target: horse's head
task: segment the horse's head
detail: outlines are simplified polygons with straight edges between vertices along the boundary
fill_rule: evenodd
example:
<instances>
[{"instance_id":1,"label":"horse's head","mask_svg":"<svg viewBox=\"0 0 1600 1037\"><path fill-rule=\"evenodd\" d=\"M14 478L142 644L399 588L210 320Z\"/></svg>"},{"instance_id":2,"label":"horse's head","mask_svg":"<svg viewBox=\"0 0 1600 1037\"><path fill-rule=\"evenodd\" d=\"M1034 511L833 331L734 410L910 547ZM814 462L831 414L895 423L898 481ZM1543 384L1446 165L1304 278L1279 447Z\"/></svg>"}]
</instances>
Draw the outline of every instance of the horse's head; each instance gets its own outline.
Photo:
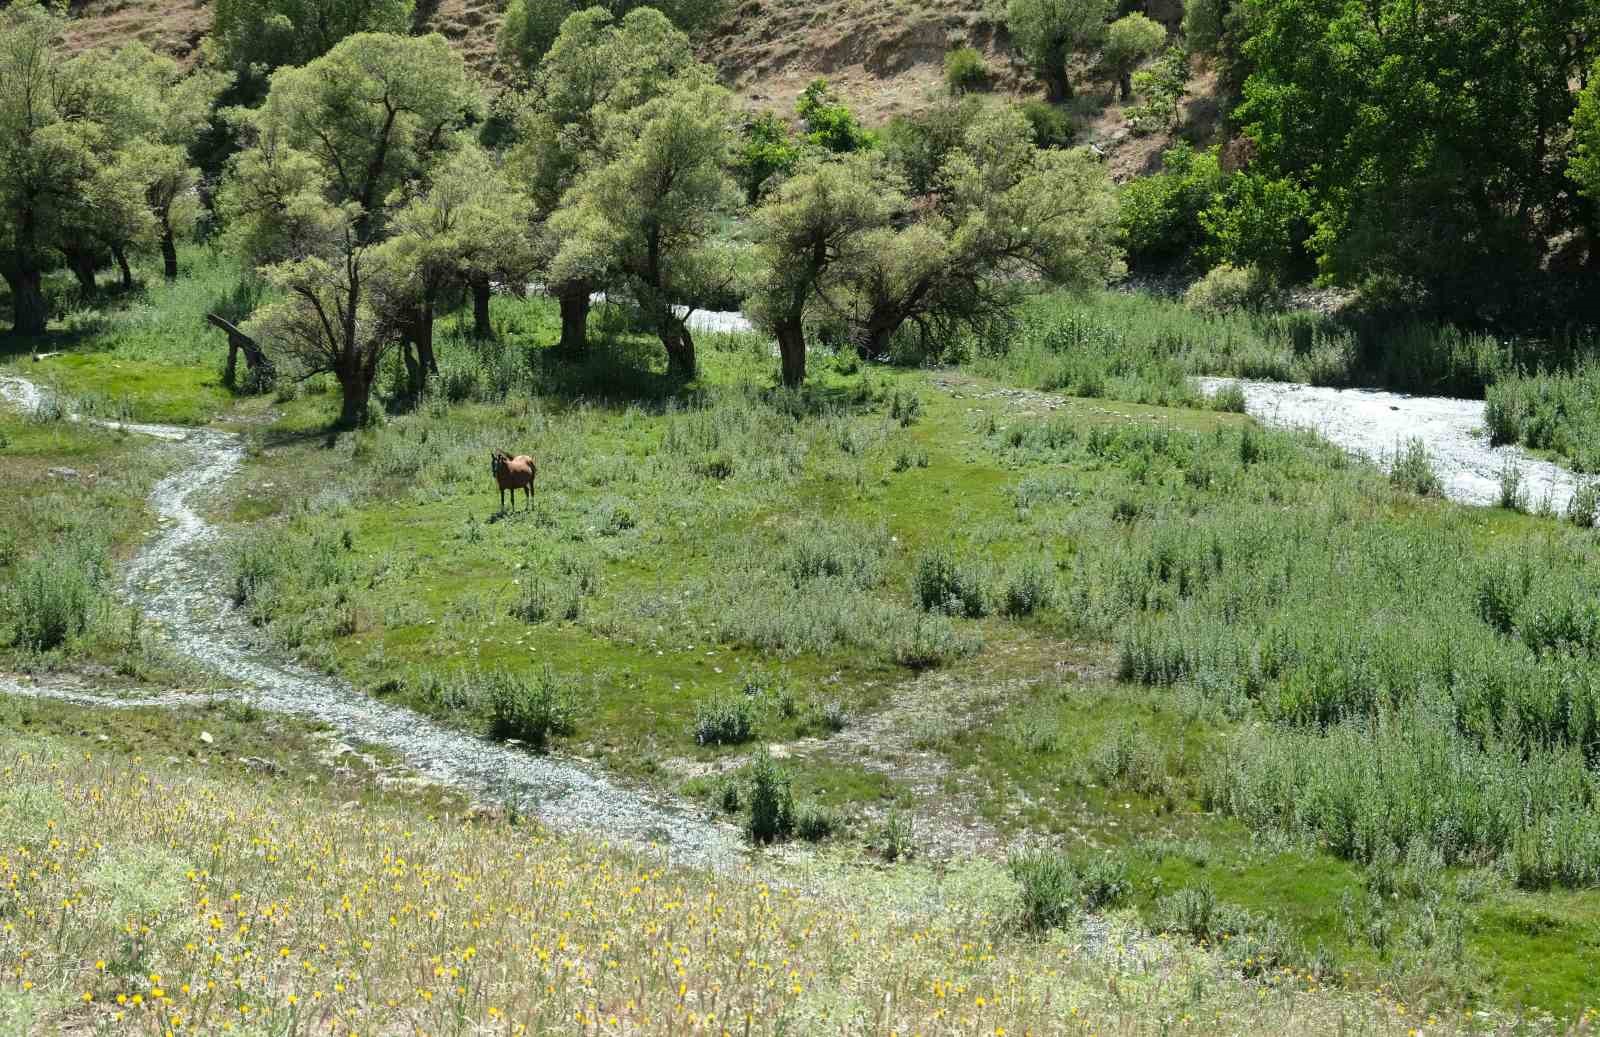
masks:
<instances>
[{"instance_id":1,"label":"horse's head","mask_svg":"<svg viewBox=\"0 0 1600 1037\"><path fill-rule=\"evenodd\" d=\"M509 457L503 451L495 450L490 450L491 462L491 475L498 475Z\"/></svg>"}]
</instances>

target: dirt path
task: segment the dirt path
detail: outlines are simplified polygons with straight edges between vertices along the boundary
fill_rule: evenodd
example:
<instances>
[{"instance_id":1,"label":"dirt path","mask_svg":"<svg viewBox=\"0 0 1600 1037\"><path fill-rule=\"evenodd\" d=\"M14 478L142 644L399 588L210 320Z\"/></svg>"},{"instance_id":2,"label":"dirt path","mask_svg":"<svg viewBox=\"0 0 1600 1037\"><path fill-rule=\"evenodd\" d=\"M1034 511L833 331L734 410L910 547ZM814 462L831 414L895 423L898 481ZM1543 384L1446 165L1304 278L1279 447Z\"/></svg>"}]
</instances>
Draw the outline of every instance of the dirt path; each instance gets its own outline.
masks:
<instances>
[{"instance_id":1,"label":"dirt path","mask_svg":"<svg viewBox=\"0 0 1600 1037\"><path fill-rule=\"evenodd\" d=\"M68 420L84 420L173 443L184 463L152 490L150 502L160 527L136 553L121 584L124 597L141 608L174 649L241 686L218 697L235 697L267 710L308 717L329 724L344 738L390 748L426 778L496 800L509 800L555 827L664 847L674 861L703 865L727 865L742 856L742 842L734 828L707 819L682 803L616 786L589 764L552 755L535 756L442 727L413 711L376 701L341 680L285 662L250 644L217 581L218 532L201 516L200 505L239 471L245 453L238 436L214 430L114 423L67 415ZM75 685L0 677L0 690L31 696L114 705L185 705L200 701L190 695L121 700L95 699ZM27 410L52 405L41 389L24 379L0 375L0 399Z\"/></svg>"}]
</instances>

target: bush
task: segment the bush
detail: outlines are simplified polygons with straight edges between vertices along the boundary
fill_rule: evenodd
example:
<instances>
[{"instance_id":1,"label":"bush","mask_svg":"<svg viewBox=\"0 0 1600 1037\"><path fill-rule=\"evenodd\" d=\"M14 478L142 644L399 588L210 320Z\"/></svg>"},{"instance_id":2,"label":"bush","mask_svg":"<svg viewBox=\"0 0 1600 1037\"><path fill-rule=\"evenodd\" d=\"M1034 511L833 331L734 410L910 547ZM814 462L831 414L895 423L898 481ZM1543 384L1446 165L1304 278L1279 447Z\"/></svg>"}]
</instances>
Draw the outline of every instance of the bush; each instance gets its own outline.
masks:
<instances>
[{"instance_id":1,"label":"bush","mask_svg":"<svg viewBox=\"0 0 1600 1037\"><path fill-rule=\"evenodd\" d=\"M946 53L944 60L944 74L947 87L953 95L980 90L986 86L989 78L989 72L982 54L971 46L962 46Z\"/></svg>"},{"instance_id":2,"label":"bush","mask_svg":"<svg viewBox=\"0 0 1600 1037\"><path fill-rule=\"evenodd\" d=\"M1078 894L1086 910L1095 911L1116 906L1124 900L1131 890L1126 863L1119 858L1106 854L1097 858L1077 872Z\"/></svg>"},{"instance_id":3,"label":"bush","mask_svg":"<svg viewBox=\"0 0 1600 1037\"><path fill-rule=\"evenodd\" d=\"M1390 473L1390 482L1398 488L1425 497L1441 497L1443 490L1442 484L1432 465L1431 458L1425 443L1419 438L1413 438L1398 449Z\"/></svg>"},{"instance_id":4,"label":"bush","mask_svg":"<svg viewBox=\"0 0 1600 1037\"><path fill-rule=\"evenodd\" d=\"M891 807L885 819L881 834L881 851L885 860L891 863L901 859L909 858L913 852L914 828L911 817L901 813L898 809Z\"/></svg>"},{"instance_id":5,"label":"bush","mask_svg":"<svg viewBox=\"0 0 1600 1037\"><path fill-rule=\"evenodd\" d=\"M488 702L491 718L490 736L497 740L519 740L537 750L543 750L552 736L565 736L574 733L576 712L575 697L568 682L546 666L531 681L504 670L492 671L486 678L487 689L484 697Z\"/></svg>"},{"instance_id":6,"label":"bush","mask_svg":"<svg viewBox=\"0 0 1600 1037\"><path fill-rule=\"evenodd\" d=\"M818 842L830 836L837 826L836 816L831 810L819 804L804 804L795 811L794 827L795 833L802 839L809 842Z\"/></svg>"},{"instance_id":7,"label":"bush","mask_svg":"<svg viewBox=\"0 0 1600 1037\"><path fill-rule=\"evenodd\" d=\"M753 710L751 702L745 695L712 698L701 702L697 707L694 729L696 743L703 746L712 745L735 745L748 741L753 735Z\"/></svg>"},{"instance_id":8,"label":"bush","mask_svg":"<svg viewBox=\"0 0 1600 1037\"><path fill-rule=\"evenodd\" d=\"M1212 407L1215 411L1241 414L1246 413L1246 397L1243 387L1237 383L1229 383L1219 388L1211 398Z\"/></svg>"},{"instance_id":9,"label":"bush","mask_svg":"<svg viewBox=\"0 0 1600 1037\"><path fill-rule=\"evenodd\" d=\"M1069 146L1075 137L1074 127L1067 113L1057 106L1042 100L1029 100L1022 105L1022 114L1029 123L1036 146L1042 148L1061 148Z\"/></svg>"},{"instance_id":10,"label":"bush","mask_svg":"<svg viewBox=\"0 0 1600 1037\"><path fill-rule=\"evenodd\" d=\"M1007 574L1000 607L1001 613L1012 618L1031 615L1039 610L1048 608L1054 603L1055 589L1053 577L1048 563L1035 559L1027 559L1014 565Z\"/></svg>"},{"instance_id":11,"label":"bush","mask_svg":"<svg viewBox=\"0 0 1600 1037\"><path fill-rule=\"evenodd\" d=\"M1507 460L1499 474L1499 505L1503 508L1516 511L1524 511L1527 505L1527 495L1524 483L1524 477L1520 467L1513 461Z\"/></svg>"},{"instance_id":12,"label":"bush","mask_svg":"<svg viewBox=\"0 0 1600 1037\"><path fill-rule=\"evenodd\" d=\"M1228 179L1221 171L1216 149L1196 153L1188 144L1178 143L1163 153L1163 171L1150 176L1131 179L1120 191L1119 221L1131 267L1138 268L1197 256L1208 238L1200 217L1222 193Z\"/></svg>"},{"instance_id":13,"label":"bush","mask_svg":"<svg viewBox=\"0 0 1600 1037\"><path fill-rule=\"evenodd\" d=\"M917 599L923 610L970 618L980 618L989 613L988 596L983 572L971 564L958 564L943 549L935 549L919 556L914 579L914 586Z\"/></svg>"},{"instance_id":14,"label":"bush","mask_svg":"<svg viewBox=\"0 0 1600 1037\"><path fill-rule=\"evenodd\" d=\"M913 391L895 388L889 398L889 416L903 426L908 426L916 422L921 415L922 403L919 395Z\"/></svg>"},{"instance_id":15,"label":"bush","mask_svg":"<svg viewBox=\"0 0 1600 1037\"><path fill-rule=\"evenodd\" d=\"M1257 267L1237 267L1225 262L1215 267L1186 291L1184 301L1187 306L1202 313L1223 314L1245 311L1259 311L1275 308L1279 301L1276 285Z\"/></svg>"},{"instance_id":16,"label":"bush","mask_svg":"<svg viewBox=\"0 0 1600 1037\"><path fill-rule=\"evenodd\" d=\"M529 575L519 586L519 596L509 609L510 615L527 623L536 624L552 620L576 621L581 617L583 605L580 585L575 582L558 581L554 583L539 581Z\"/></svg>"},{"instance_id":17,"label":"bush","mask_svg":"<svg viewBox=\"0 0 1600 1037\"><path fill-rule=\"evenodd\" d=\"M1578 528L1592 528L1600 514L1600 481L1590 479L1581 481L1575 488L1567 509L1567 519Z\"/></svg>"},{"instance_id":18,"label":"bush","mask_svg":"<svg viewBox=\"0 0 1600 1037\"><path fill-rule=\"evenodd\" d=\"M756 757L752 767L748 796L751 813L747 831L752 841L758 844L766 844L786 840L793 834L795 823L793 800L788 776L778 766L768 753L762 751Z\"/></svg>"},{"instance_id":19,"label":"bush","mask_svg":"<svg viewBox=\"0 0 1600 1037\"><path fill-rule=\"evenodd\" d=\"M49 651L87 629L91 608L98 595L98 573L95 559L74 559L58 548L53 549L22 564L16 578L15 605L19 617L13 635L13 642L16 646L37 651Z\"/></svg>"},{"instance_id":20,"label":"bush","mask_svg":"<svg viewBox=\"0 0 1600 1037\"><path fill-rule=\"evenodd\" d=\"M253 604L260 598L276 577L281 560L281 551L277 545L252 539L241 543L233 557L233 580L232 599L235 606L244 606Z\"/></svg>"},{"instance_id":21,"label":"bush","mask_svg":"<svg viewBox=\"0 0 1600 1037\"><path fill-rule=\"evenodd\" d=\"M1024 925L1035 932L1043 932L1064 925L1073 914L1077 896L1077 878L1068 859L1058 852L1039 849L1013 853L1008 863L1012 875L1020 885L1021 908Z\"/></svg>"}]
</instances>

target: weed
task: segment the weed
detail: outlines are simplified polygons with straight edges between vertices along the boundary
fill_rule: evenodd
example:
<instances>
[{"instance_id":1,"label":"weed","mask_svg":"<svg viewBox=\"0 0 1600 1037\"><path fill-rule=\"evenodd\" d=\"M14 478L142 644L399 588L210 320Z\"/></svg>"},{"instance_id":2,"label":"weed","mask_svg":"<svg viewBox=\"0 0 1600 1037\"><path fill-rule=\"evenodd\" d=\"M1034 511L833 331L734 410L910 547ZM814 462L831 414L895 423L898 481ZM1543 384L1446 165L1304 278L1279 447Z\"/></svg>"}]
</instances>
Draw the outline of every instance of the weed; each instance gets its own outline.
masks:
<instances>
[{"instance_id":1,"label":"weed","mask_svg":"<svg viewBox=\"0 0 1600 1037\"><path fill-rule=\"evenodd\" d=\"M1068 859L1058 852L1044 849L1033 849L1013 853L1008 861L1009 870L1020 887L1022 919L1025 926L1034 932L1043 932L1063 926L1074 914L1077 901L1077 877Z\"/></svg>"},{"instance_id":2,"label":"weed","mask_svg":"<svg viewBox=\"0 0 1600 1037\"><path fill-rule=\"evenodd\" d=\"M896 808L891 807L886 816L880 833L880 850L885 860L891 863L910 858L914 848L914 823L912 817Z\"/></svg>"},{"instance_id":3,"label":"weed","mask_svg":"<svg viewBox=\"0 0 1600 1037\"><path fill-rule=\"evenodd\" d=\"M52 547L22 563L16 576L14 608L18 616L12 640L16 646L36 651L50 651L83 632L89 624L91 610L99 599L99 576L103 561L94 553L81 554L70 548Z\"/></svg>"},{"instance_id":4,"label":"weed","mask_svg":"<svg viewBox=\"0 0 1600 1037\"><path fill-rule=\"evenodd\" d=\"M1028 616L1053 606L1056 594L1052 568L1046 561L1030 558L1014 563L1007 572L1000 598L1000 613L1013 618Z\"/></svg>"},{"instance_id":5,"label":"weed","mask_svg":"<svg viewBox=\"0 0 1600 1037\"><path fill-rule=\"evenodd\" d=\"M1499 493L1498 500L1500 507L1514 511L1525 511L1527 506L1527 494L1524 477L1521 468L1513 461L1508 459L1503 466L1499 475L1498 485Z\"/></svg>"},{"instance_id":6,"label":"weed","mask_svg":"<svg viewBox=\"0 0 1600 1037\"><path fill-rule=\"evenodd\" d=\"M975 563L957 563L944 549L934 549L922 554L918 559L913 581L916 599L924 610L971 618L979 618L989 613L988 573Z\"/></svg>"},{"instance_id":7,"label":"weed","mask_svg":"<svg viewBox=\"0 0 1600 1037\"><path fill-rule=\"evenodd\" d=\"M1390 482L1398 488L1425 497L1441 497L1443 490L1442 484L1433 467L1431 457L1425 443L1420 439L1414 438L1406 442L1397 449L1390 471Z\"/></svg>"},{"instance_id":8,"label":"weed","mask_svg":"<svg viewBox=\"0 0 1600 1037\"><path fill-rule=\"evenodd\" d=\"M838 825L838 821L833 811L821 805L808 803L799 806L794 812L794 833L800 838L809 842L818 842L832 835Z\"/></svg>"},{"instance_id":9,"label":"weed","mask_svg":"<svg viewBox=\"0 0 1600 1037\"><path fill-rule=\"evenodd\" d=\"M1569 502L1566 514L1568 521L1579 528L1586 529L1593 528L1600 513L1600 480L1584 479L1577 485Z\"/></svg>"}]
</instances>

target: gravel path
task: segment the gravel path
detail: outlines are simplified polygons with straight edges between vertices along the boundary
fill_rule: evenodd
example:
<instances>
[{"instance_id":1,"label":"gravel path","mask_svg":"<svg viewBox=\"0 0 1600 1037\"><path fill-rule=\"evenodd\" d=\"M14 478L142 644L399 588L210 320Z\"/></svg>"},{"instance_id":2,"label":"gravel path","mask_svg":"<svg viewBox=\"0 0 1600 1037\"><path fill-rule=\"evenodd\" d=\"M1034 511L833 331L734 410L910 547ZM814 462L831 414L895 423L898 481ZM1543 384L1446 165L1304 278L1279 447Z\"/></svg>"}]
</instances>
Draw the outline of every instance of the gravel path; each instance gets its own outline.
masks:
<instances>
[{"instance_id":1,"label":"gravel path","mask_svg":"<svg viewBox=\"0 0 1600 1037\"><path fill-rule=\"evenodd\" d=\"M214 430L117 423L70 417L175 443L185 463L155 487L149 500L160 526L132 559L123 582L124 597L139 606L177 650L242 686L230 695L268 710L313 718L331 725L345 738L389 747L426 778L498 800L512 799L556 828L663 846L674 862L725 866L742 856L741 837L729 826L710 821L679 802L618 787L589 764L551 755L536 756L442 727L412 711L373 700L343 681L281 660L250 644L217 581L218 533L197 511L198 503L226 483L241 467L245 451L238 435ZM75 686L0 678L0 691L112 705L180 705L201 701L190 695L120 700L94 699ZM40 389L24 379L0 376L0 398L27 410L48 402Z\"/></svg>"},{"instance_id":2,"label":"gravel path","mask_svg":"<svg viewBox=\"0 0 1600 1037\"><path fill-rule=\"evenodd\" d=\"M1509 446L1491 447L1485 434L1483 401L1408 395L1381 391L1325 388L1300 384L1218 378L1197 379L1202 390L1210 394L1227 385L1236 384L1244 390L1247 413L1268 424L1310 428L1326 439L1354 453L1384 462L1393 456L1398 446L1413 438L1424 442L1449 499L1471 504L1498 504L1500 497L1500 473L1510 464L1520 469L1528 504L1538 505L1548 497L1556 511L1564 511L1579 481L1573 472Z\"/></svg>"}]
</instances>

